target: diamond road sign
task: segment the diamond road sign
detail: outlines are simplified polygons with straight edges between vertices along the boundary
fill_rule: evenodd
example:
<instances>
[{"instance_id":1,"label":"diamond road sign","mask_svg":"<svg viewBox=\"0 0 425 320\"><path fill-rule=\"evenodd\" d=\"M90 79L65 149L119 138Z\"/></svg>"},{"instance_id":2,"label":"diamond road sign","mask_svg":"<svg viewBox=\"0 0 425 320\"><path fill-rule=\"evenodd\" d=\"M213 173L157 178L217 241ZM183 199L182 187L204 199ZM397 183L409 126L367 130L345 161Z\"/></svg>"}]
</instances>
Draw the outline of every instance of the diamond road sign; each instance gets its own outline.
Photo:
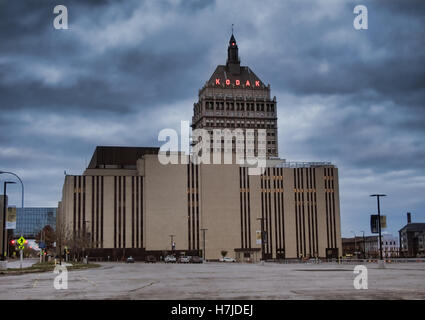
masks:
<instances>
[{"instance_id":1,"label":"diamond road sign","mask_svg":"<svg viewBox=\"0 0 425 320\"><path fill-rule=\"evenodd\" d=\"M24 237L22 235L17 241L20 246L24 246L23 245L25 242L26 241Z\"/></svg>"}]
</instances>

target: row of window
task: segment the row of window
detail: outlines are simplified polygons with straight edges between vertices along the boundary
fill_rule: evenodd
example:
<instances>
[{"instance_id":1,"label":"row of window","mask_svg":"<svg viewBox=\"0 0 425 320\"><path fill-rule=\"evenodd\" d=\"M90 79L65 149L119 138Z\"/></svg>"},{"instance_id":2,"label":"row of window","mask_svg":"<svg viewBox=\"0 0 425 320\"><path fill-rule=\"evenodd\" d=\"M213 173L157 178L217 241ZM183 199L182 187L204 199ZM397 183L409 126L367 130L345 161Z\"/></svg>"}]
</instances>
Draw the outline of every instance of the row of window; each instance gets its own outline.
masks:
<instances>
[{"instance_id":1,"label":"row of window","mask_svg":"<svg viewBox=\"0 0 425 320\"><path fill-rule=\"evenodd\" d=\"M229 153L236 150L236 152L241 154L245 152L248 153L256 155L258 155L258 152L263 153L267 152L267 154L276 154L276 149L274 148L267 148L269 149L259 147L254 149L250 148L245 149L243 148L236 148L238 149L233 148L231 149L227 148L221 149L223 148L210 148L210 151L211 153L216 152L221 152L222 150L226 153Z\"/></svg>"},{"instance_id":2,"label":"row of window","mask_svg":"<svg viewBox=\"0 0 425 320\"><path fill-rule=\"evenodd\" d=\"M249 131L246 132L246 136L249 137L254 137L252 138L259 136L263 137L267 135L267 137L275 137L277 133L273 132L267 132L267 134L264 132L259 132L255 130L253 132ZM237 130L234 134L236 135L233 135L241 138L245 137L245 135L243 131L241 130ZM212 130L209 130L208 133L212 139L214 136L214 134ZM220 135L222 141L224 141L224 137Z\"/></svg>"},{"instance_id":3,"label":"row of window","mask_svg":"<svg viewBox=\"0 0 425 320\"><path fill-rule=\"evenodd\" d=\"M396 245L396 242L394 241L385 241L385 245L392 245ZM384 245L383 243L382 241L382 245Z\"/></svg>"},{"instance_id":4,"label":"row of window","mask_svg":"<svg viewBox=\"0 0 425 320\"><path fill-rule=\"evenodd\" d=\"M266 144L266 141L261 141L247 140L246 143L249 144ZM238 145L244 145L245 141L246 140L237 140L236 143ZM273 140L269 140L268 139L267 144L275 145L277 141ZM219 144L224 143L224 140L222 139L220 140L215 140L217 141L215 142ZM235 145L234 144L233 140L226 140L226 143ZM215 144L214 143L214 140L210 140L211 145Z\"/></svg>"},{"instance_id":5,"label":"row of window","mask_svg":"<svg viewBox=\"0 0 425 320\"><path fill-rule=\"evenodd\" d=\"M238 111L254 111L271 112L275 112L275 107L274 103L256 103L234 102L229 102L215 101L217 102L209 101L205 101L205 110L215 110Z\"/></svg>"},{"instance_id":6,"label":"row of window","mask_svg":"<svg viewBox=\"0 0 425 320\"><path fill-rule=\"evenodd\" d=\"M217 116L244 117L261 117L263 118L267 116L268 117L274 117L275 115L274 113L256 112L249 112L243 113L245 112L240 112L226 111L228 112L222 111L217 110L215 111L206 111L205 114L207 116Z\"/></svg>"},{"instance_id":7,"label":"row of window","mask_svg":"<svg viewBox=\"0 0 425 320\"><path fill-rule=\"evenodd\" d=\"M245 120L222 120L218 119L216 120L210 119L206 119L204 123L207 127L224 127L235 128L239 127L254 128L261 128L265 129L267 128L272 129L276 128L276 121L268 121L263 120L259 121L249 120L243 121Z\"/></svg>"}]
</instances>

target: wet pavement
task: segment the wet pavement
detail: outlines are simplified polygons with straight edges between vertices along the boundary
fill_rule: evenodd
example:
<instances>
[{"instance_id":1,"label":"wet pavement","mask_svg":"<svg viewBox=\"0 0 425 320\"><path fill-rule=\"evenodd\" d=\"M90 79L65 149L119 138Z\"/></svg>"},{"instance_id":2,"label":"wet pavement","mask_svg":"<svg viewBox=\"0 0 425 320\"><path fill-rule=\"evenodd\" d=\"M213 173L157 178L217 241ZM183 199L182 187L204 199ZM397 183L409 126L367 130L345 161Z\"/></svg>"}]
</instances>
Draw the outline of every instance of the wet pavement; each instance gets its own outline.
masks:
<instances>
[{"instance_id":1,"label":"wet pavement","mask_svg":"<svg viewBox=\"0 0 425 320\"><path fill-rule=\"evenodd\" d=\"M386 269L379 269L375 263L365 264L367 268L368 289L355 289L354 280L358 275L354 273L355 265L323 264L279 264L275 263L253 264L224 263L184 264L170 264L158 263L154 264L140 263L129 264L128 263L102 263L100 268L77 270L68 272L68 289L56 290L53 284L56 276L53 272L0 276L0 299L205 299L385 299L425 299L425 263L387 264Z\"/></svg>"}]
</instances>

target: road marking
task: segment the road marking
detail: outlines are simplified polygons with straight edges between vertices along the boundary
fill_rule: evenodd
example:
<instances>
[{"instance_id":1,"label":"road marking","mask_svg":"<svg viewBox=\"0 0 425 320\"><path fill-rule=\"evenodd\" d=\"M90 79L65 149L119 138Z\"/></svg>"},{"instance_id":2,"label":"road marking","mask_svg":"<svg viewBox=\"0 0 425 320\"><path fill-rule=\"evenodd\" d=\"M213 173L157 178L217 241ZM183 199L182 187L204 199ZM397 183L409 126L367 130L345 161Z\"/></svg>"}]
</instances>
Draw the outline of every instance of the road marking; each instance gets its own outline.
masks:
<instances>
[{"instance_id":1,"label":"road marking","mask_svg":"<svg viewBox=\"0 0 425 320\"><path fill-rule=\"evenodd\" d=\"M37 278L34 282L33 287L34 288L35 288L37 284L39 279L39 274Z\"/></svg>"},{"instance_id":2,"label":"road marking","mask_svg":"<svg viewBox=\"0 0 425 320\"><path fill-rule=\"evenodd\" d=\"M90 283L94 286L97 287L96 283L93 281L86 279L88 278L82 277L80 275L80 278Z\"/></svg>"},{"instance_id":3,"label":"road marking","mask_svg":"<svg viewBox=\"0 0 425 320\"><path fill-rule=\"evenodd\" d=\"M150 286L156 283L159 283L159 281L154 281L146 285L135 289L129 290L129 292L133 292L139 290Z\"/></svg>"}]
</instances>

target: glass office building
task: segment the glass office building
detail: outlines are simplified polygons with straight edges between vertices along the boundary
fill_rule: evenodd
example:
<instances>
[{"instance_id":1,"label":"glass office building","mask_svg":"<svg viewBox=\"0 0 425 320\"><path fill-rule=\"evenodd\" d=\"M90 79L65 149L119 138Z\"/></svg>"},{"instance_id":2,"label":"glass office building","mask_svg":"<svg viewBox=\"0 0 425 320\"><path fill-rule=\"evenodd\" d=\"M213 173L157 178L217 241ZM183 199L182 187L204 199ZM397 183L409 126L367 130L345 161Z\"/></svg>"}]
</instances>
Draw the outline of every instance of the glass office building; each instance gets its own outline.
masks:
<instances>
[{"instance_id":1,"label":"glass office building","mask_svg":"<svg viewBox=\"0 0 425 320\"><path fill-rule=\"evenodd\" d=\"M28 207L23 209L21 208L17 208L16 227L14 234L19 236L21 235L25 237L30 239L35 237L45 226L50 225L55 231L56 225L56 220L57 208L49 207L50 208L40 207Z\"/></svg>"}]
</instances>

